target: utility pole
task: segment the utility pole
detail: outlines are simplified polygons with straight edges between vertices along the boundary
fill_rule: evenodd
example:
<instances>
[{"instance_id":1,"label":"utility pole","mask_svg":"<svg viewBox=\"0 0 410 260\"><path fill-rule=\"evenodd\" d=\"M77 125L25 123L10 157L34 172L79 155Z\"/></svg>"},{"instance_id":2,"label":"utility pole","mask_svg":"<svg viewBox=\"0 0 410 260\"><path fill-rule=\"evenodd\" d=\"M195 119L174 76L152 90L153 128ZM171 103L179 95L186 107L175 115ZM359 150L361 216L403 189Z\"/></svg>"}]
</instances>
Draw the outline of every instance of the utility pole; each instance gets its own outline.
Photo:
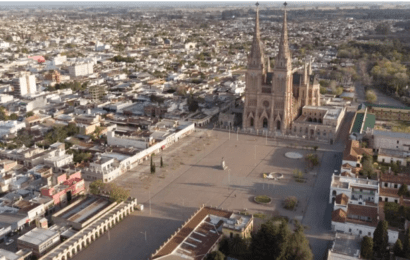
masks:
<instances>
[{"instance_id":1,"label":"utility pole","mask_svg":"<svg viewBox=\"0 0 410 260\"><path fill-rule=\"evenodd\" d=\"M141 232L139 233L144 234L145 240L147 243L147 239L146 230L145 232Z\"/></svg>"},{"instance_id":2,"label":"utility pole","mask_svg":"<svg viewBox=\"0 0 410 260\"><path fill-rule=\"evenodd\" d=\"M255 162L255 167L256 165L256 144L255 147L255 152L254 156Z\"/></svg>"},{"instance_id":3,"label":"utility pole","mask_svg":"<svg viewBox=\"0 0 410 260\"><path fill-rule=\"evenodd\" d=\"M229 132L229 141L230 139L230 125L228 126Z\"/></svg>"},{"instance_id":4,"label":"utility pole","mask_svg":"<svg viewBox=\"0 0 410 260\"><path fill-rule=\"evenodd\" d=\"M268 131L266 131L266 146L267 144L267 137Z\"/></svg>"}]
</instances>

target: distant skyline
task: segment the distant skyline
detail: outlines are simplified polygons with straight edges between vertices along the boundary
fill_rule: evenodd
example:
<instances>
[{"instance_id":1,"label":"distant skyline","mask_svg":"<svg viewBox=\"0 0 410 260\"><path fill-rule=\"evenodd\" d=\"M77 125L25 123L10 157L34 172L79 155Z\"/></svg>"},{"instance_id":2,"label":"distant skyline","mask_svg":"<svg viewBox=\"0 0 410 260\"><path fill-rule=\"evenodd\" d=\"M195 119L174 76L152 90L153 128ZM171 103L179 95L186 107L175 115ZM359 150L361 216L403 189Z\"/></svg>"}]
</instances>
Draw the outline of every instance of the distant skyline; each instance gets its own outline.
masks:
<instances>
[{"instance_id":1,"label":"distant skyline","mask_svg":"<svg viewBox=\"0 0 410 260\"><path fill-rule=\"evenodd\" d=\"M232 1L228 0L226 1L148 1L80 1L7 1L1 2L0 9L16 9L39 8L43 8L47 9L54 8L62 8L66 7L73 8L77 7L88 8L127 7L137 8L160 7L178 7L176 8L185 7L194 7L205 6L209 7L214 6L236 6L240 7L253 6L256 1ZM316 1L288 1L289 5L288 7L306 6L313 5L354 5L373 4L377 5L390 4L410 4L410 1L396 1L392 2L368 1ZM283 1L259 1L262 6L278 7L282 5Z\"/></svg>"}]
</instances>

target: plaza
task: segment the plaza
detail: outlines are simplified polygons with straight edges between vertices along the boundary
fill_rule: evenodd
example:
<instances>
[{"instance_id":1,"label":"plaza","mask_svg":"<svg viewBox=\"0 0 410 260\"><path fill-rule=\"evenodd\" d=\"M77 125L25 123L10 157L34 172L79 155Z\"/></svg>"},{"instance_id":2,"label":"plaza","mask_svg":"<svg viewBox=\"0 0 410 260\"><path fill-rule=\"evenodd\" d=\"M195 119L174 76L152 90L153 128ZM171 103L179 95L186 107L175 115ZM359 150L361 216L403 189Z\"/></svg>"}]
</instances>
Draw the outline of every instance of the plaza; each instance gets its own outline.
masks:
<instances>
[{"instance_id":1,"label":"plaza","mask_svg":"<svg viewBox=\"0 0 410 260\"><path fill-rule=\"evenodd\" d=\"M313 254L323 254L327 247L327 240L330 227L330 215L324 214L328 209L328 192L331 174L341 160L340 153L334 150L335 146L322 144L316 153L321 160L321 165L312 170L307 170L304 176L305 182L295 182L293 171L297 168L305 172L306 162L302 159L287 158L284 153L297 152L304 155L315 152L310 148L316 144L298 142L297 147L295 143L255 136L230 134L225 132L201 129L197 129L194 133L175 145L174 149L167 150L153 157L156 162L162 155L165 167L160 169L158 162L156 174L149 174L149 161L115 180L116 184L131 190L131 196L137 198L145 207L144 211L136 211L110 231L110 236L105 235L76 256L75 259L90 259L90 257L101 259L148 259L152 253L178 229L185 220L203 204L235 211L254 213L261 213L267 216L286 216L290 219L299 219L307 228L306 233L311 242ZM297 208L292 211L282 208L282 201L289 196L296 196L299 202ZM254 203L253 198L257 195L266 195L272 198L272 202L266 205ZM283 174L283 178L278 180L263 179L263 173L275 172ZM222 171L221 164L222 156L228 169ZM258 228L258 221L255 217L255 228ZM314 227L311 232L309 227Z\"/></svg>"}]
</instances>

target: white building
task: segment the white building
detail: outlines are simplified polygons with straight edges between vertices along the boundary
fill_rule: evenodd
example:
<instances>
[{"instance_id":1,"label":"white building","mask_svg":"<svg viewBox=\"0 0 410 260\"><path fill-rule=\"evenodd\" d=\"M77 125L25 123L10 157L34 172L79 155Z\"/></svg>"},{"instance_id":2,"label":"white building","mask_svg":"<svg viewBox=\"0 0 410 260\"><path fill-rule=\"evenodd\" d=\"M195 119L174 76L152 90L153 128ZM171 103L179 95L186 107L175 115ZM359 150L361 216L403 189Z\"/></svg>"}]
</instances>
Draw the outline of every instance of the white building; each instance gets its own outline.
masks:
<instances>
[{"instance_id":1,"label":"white building","mask_svg":"<svg viewBox=\"0 0 410 260\"><path fill-rule=\"evenodd\" d=\"M97 41L97 43L95 45L95 51L101 51L108 50L110 49L110 45L104 44L102 43Z\"/></svg>"},{"instance_id":2,"label":"white building","mask_svg":"<svg viewBox=\"0 0 410 260\"><path fill-rule=\"evenodd\" d=\"M331 184L329 198L329 203L334 203L331 224L333 231L345 233L361 237L368 236L372 237L375 230L380 219L379 198L380 191L379 182L376 180L362 179L353 177L337 175L333 174ZM394 244L398 238L399 230L389 227L388 231L389 239L389 243Z\"/></svg>"},{"instance_id":3,"label":"white building","mask_svg":"<svg viewBox=\"0 0 410 260\"><path fill-rule=\"evenodd\" d=\"M22 122L10 120L11 121L0 121L0 137L2 137L5 135L18 133L16 132L21 129L26 127L25 122Z\"/></svg>"},{"instance_id":4,"label":"white building","mask_svg":"<svg viewBox=\"0 0 410 260\"><path fill-rule=\"evenodd\" d=\"M14 97L11 95L4 94L0 94L0 103L2 104L7 103L13 101Z\"/></svg>"},{"instance_id":5,"label":"white building","mask_svg":"<svg viewBox=\"0 0 410 260\"><path fill-rule=\"evenodd\" d=\"M361 244L361 240L356 236L351 235L338 232L336 232L335 236L335 240L333 242L332 247L328 252L328 256L327 260L348 260L361 259L360 254Z\"/></svg>"},{"instance_id":6,"label":"white building","mask_svg":"<svg viewBox=\"0 0 410 260\"><path fill-rule=\"evenodd\" d=\"M93 71L93 67L94 63L92 62L82 62L84 63L79 63L73 64L73 65L68 67L69 73L70 76L73 77L86 76L94 73Z\"/></svg>"},{"instance_id":7,"label":"white building","mask_svg":"<svg viewBox=\"0 0 410 260\"><path fill-rule=\"evenodd\" d=\"M37 90L36 83L35 75L32 75L28 72L23 72L19 78L19 83L20 93L18 93L22 96L35 94Z\"/></svg>"},{"instance_id":8,"label":"white building","mask_svg":"<svg viewBox=\"0 0 410 260\"><path fill-rule=\"evenodd\" d=\"M61 65L65 62L67 61L67 56L65 56L57 55L57 56L53 58L52 63L52 65L56 66Z\"/></svg>"}]
</instances>

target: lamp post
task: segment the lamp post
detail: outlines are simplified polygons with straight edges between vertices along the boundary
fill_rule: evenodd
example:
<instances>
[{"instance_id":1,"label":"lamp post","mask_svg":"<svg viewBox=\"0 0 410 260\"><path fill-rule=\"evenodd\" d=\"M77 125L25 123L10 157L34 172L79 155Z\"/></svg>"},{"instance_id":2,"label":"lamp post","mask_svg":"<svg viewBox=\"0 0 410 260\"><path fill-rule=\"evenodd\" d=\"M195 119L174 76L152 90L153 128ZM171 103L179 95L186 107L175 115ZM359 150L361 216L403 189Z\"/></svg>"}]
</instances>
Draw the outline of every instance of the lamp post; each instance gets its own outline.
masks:
<instances>
[{"instance_id":1,"label":"lamp post","mask_svg":"<svg viewBox=\"0 0 410 260\"><path fill-rule=\"evenodd\" d=\"M145 240L147 243L147 238L146 231L142 232L139 233L144 234Z\"/></svg>"}]
</instances>

